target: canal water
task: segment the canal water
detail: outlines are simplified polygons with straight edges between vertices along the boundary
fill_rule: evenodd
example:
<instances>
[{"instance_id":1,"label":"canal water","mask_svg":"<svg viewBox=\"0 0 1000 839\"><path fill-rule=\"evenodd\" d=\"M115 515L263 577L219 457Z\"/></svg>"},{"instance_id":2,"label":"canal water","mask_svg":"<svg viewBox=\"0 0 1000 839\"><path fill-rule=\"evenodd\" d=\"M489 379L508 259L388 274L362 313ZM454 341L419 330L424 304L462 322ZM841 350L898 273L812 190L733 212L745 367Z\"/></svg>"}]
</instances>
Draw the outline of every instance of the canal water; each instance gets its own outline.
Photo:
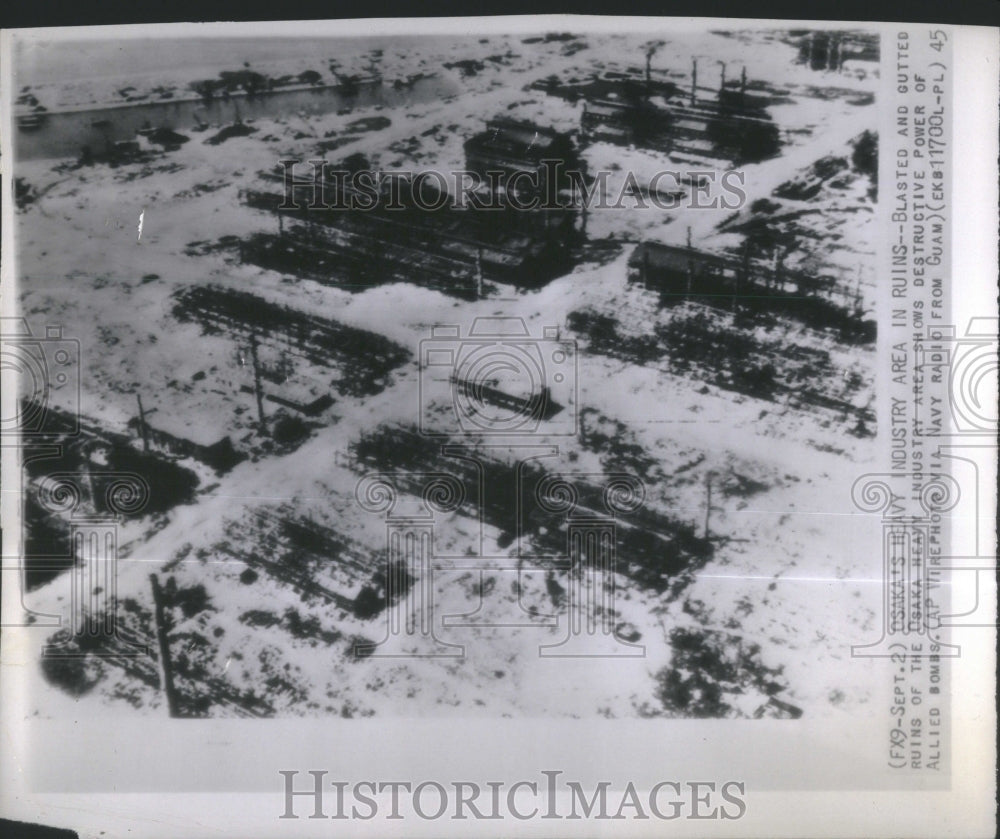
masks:
<instances>
[{"instance_id":1,"label":"canal water","mask_svg":"<svg viewBox=\"0 0 1000 839\"><path fill-rule=\"evenodd\" d=\"M441 99L461 92L458 84L442 76L428 76L400 86L392 83L362 83L355 88L327 87L300 90L263 92L252 97L242 96L225 99L153 102L83 111L48 113L39 128L32 130L17 129L14 140L15 156L19 159L78 158L84 145L95 151L102 151L112 142L135 139L138 130L146 126L165 127L189 136L199 121L217 127L232 123L238 116L243 119L269 119L289 117L294 115L315 116L346 109L357 109L381 105L387 108L396 108Z\"/></svg>"}]
</instances>

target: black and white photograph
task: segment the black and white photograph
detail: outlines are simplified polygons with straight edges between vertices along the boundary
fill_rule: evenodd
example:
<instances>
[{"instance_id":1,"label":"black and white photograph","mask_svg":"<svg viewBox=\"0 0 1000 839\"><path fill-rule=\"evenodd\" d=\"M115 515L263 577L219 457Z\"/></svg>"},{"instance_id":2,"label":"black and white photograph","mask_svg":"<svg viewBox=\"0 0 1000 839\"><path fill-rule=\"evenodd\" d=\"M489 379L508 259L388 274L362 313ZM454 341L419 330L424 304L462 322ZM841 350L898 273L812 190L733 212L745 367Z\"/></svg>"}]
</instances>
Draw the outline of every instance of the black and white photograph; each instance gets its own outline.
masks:
<instances>
[{"instance_id":1,"label":"black and white photograph","mask_svg":"<svg viewBox=\"0 0 1000 839\"><path fill-rule=\"evenodd\" d=\"M960 664L959 642L945 632L969 606L936 559L976 514L975 568L988 566L996 489L969 492L957 454L933 447L949 434L995 435L996 310L950 327L953 147L960 139L932 108L953 93L951 35L927 27L724 20L652 25L568 18L470 20L450 31L324 27L294 36L270 29L19 30L5 37L4 199L4 626L16 627L18 714L39 724L110 718L180 732L207 721L298 720L324 725L469 722L669 725L724 720L792 742L805 724L840 730L867 719L881 741L854 764L852 747L815 771L836 785L886 772L885 788L948 789L953 757L933 742L953 736L949 667ZM309 764L267 766L287 819L311 813ZM747 785L728 773L712 782L712 816L699 815L698 778L683 818L743 819ZM636 794L608 793L611 813L667 809L668 794ZM966 414L942 406L947 388L973 388ZM958 386L941 370L960 356L977 366ZM794 785L795 760L777 772Z\"/></svg>"}]
</instances>

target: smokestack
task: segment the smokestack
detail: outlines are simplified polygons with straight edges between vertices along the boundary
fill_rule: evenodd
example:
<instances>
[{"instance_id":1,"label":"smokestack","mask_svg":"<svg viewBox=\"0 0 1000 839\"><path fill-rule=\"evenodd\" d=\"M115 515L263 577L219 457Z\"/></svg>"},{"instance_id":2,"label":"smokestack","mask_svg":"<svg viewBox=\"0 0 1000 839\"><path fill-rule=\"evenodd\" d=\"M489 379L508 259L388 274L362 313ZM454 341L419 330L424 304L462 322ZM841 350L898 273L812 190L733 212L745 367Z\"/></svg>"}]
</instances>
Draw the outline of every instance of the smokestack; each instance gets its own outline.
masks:
<instances>
[{"instance_id":1,"label":"smokestack","mask_svg":"<svg viewBox=\"0 0 1000 839\"><path fill-rule=\"evenodd\" d=\"M693 59L692 78L691 86L690 103L694 107L696 99L697 75L697 59Z\"/></svg>"},{"instance_id":2,"label":"smokestack","mask_svg":"<svg viewBox=\"0 0 1000 839\"><path fill-rule=\"evenodd\" d=\"M139 426L143 444L143 451L148 453L149 449L148 430L146 422L146 416L140 394L136 392L136 396L138 407L139 417Z\"/></svg>"},{"instance_id":3,"label":"smokestack","mask_svg":"<svg viewBox=\"0 0 1000 839\"><path fill-rule=\"evenodd\" d=\"M655 41L649 43L646 47L645 82L647 97L651 91L651 59L658 51L664 45L664 41Z\"/></svg>"},{"instance_id":4,"label":"smokestack","mask_svg":"<svg viewBox=\"0 0 1000 839\"><path fill-rule=\"evenodd\" d=\"M251 332L250 341L251 356L253 367L254 385L260 430L262 434L267 434L267 429L266 420L264 412L260 367L258 355L258 343L256 331Z\"/></svg>"}]
</instances>

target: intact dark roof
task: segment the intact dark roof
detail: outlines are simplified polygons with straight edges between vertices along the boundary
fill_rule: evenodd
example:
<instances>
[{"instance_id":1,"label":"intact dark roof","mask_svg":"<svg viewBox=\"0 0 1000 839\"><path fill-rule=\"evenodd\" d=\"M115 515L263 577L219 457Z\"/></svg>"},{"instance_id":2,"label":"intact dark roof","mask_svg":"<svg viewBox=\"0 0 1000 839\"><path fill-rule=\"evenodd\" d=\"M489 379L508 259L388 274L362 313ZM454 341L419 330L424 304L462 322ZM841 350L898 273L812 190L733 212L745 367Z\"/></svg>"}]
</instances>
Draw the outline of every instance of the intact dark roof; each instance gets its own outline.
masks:
<instances>
[{"instance_id":1,"label":"intact dark roof","mask_svg":"<svg viewBox=\"0 0 1000 839\"><path fill-rule=\"evenodd\" d=\"M502 152L520 157L539 158L554 150L561 150L569 145L569 138L566 134L528 122L504 118L500 118L488 121L486 129L468 140L466 146L496 153Z\"/></svg>"},{"instance_id":2,"label":"intact dark roof","mask_svg":"<svg viewBox=\"0 0 1000 839\"><path fill-rule=\"evenodd\" d=\"M718 270L733 269L737 263L730 258L684 247L651 242L643 242L636 247L629 259L629 264L637 267L647 264L654 268L665 269L682 272L688 271L689 261L698 266L712 265Z\"/></svg>"}]
</instances>

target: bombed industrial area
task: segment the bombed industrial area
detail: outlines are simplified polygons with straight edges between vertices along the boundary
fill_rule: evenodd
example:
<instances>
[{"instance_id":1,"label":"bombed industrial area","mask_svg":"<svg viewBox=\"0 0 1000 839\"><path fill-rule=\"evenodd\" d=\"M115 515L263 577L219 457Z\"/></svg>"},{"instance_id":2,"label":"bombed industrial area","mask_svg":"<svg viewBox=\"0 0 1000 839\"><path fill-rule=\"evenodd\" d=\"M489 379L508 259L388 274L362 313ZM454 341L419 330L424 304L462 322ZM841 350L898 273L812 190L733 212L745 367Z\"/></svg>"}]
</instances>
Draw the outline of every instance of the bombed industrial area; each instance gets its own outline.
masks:
<instances>
[{"instance_id":1,"label":"bombed industrial area","mask_svg":"<svg viewBox=\"0 0 1000 839\"><path fill-rule=\"evenodd\" d=\"M879 36L863 30L735 28L690 32L606 30L391 36L15 41L12 59L16 317L3 319L21 381L16 426L21 437L22 617L40 654L26 681L29 713L48 719L104 714L166 717L807 718L856 714L876 691L850 654L882 621L881 587L870 584L870 555L851 547L879 530L844 524L852 484L875 457L876 399Z\"/></svg>"}]
</instances>

